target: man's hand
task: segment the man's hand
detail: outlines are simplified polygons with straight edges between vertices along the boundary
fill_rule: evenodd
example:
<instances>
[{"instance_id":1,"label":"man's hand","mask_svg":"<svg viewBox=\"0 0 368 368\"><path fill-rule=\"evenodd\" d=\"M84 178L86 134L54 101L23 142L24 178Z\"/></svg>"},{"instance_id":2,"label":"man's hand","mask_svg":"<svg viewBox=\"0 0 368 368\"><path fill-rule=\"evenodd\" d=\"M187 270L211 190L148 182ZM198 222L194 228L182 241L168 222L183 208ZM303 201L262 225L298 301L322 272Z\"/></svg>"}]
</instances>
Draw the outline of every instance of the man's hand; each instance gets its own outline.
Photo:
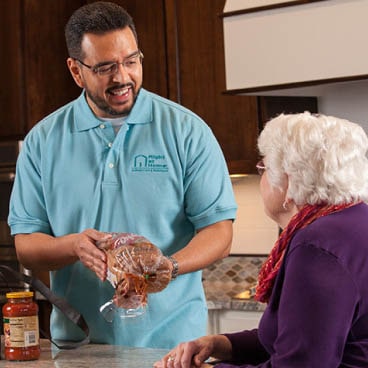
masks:
<instances>
[{"instance_id":1,"label":"man's hand","mask_svg":"<svg viewBox=\"0 0 368 368\"><path fill-rule=\"evenodd\" d=\"M106 253L97 247L95 243L111 238L111 234L107 234L93 229L87 229L81 233L76 235L73 240L73 248L76 255L83 264L94 272L101 281L105 281L107 273Z\"/></svg>"}]
</instances>

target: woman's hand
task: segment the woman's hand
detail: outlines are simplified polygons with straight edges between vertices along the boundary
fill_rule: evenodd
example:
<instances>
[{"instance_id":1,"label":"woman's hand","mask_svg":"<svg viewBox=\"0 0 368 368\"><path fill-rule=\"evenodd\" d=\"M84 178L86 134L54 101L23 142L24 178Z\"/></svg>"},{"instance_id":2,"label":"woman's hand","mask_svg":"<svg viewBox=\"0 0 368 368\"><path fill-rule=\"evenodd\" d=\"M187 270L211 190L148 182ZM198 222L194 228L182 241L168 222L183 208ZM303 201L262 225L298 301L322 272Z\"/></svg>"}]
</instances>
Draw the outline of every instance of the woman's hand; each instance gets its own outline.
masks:
<instances>
[{"instance_id":1,"label":"woman's hand","mask_svg":"<svg viewBox=\"0 0 368 368\"><path fill-rule=\"evenodd\" d=\"M204 363L211 355L213 352L214 343L213 345L214 336L205 336L189 342L181 343L167 354L159 361L153 364L155 368L174 368L209 367L211 366Z\"/></svg>"}]
</instances>

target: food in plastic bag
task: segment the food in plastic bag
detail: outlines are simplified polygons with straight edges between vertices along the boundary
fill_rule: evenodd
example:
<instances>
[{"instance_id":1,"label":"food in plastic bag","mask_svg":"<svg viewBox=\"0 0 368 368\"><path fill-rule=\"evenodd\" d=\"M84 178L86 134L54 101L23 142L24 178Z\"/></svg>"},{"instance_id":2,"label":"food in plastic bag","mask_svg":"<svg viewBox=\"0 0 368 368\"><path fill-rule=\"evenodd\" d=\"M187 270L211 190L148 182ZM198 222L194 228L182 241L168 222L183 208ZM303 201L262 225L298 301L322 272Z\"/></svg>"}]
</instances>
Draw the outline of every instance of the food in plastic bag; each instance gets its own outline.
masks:
<instances>
[{"instance_id":1,"label":"food in plastic bag","mask_svg":"<svg viewBox=\"0 0 368 368\"><path fill-rule=\"evenodd\" d=\"M107 255L107 264L108 268L107 277L108 281L115 287L115 294L112 301L115 306L110 301L99 309L104 313L101 309L109 308L113 311L116 307L128 310L128 315L135 316L134 310L141 310L147 305L147 294L161 291L167 286L171 279L170 262L155 245L142 236L131 233L111 233L112 237L102 242L99 242L98 247L104 250Z\"/></svg>"}]
</instances>

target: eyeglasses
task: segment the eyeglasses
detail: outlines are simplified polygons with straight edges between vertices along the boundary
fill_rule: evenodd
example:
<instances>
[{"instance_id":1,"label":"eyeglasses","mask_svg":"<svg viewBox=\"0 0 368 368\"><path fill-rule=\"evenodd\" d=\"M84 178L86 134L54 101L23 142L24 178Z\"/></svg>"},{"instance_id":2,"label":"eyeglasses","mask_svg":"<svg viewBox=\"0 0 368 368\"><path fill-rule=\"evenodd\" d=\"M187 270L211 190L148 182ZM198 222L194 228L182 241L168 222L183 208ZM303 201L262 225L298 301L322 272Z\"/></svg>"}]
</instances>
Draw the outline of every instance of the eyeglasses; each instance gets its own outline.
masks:
<instances>
[{"instance_id":1,"label":"eyeglasses","mask_svg":"<svg viewBox=\"0 0 368 368\"><path fill-rule=\"evenodd\" d=\"M266 170L266 167L263 161L264 160L260 160L256 165L256 169L257 169L259 175L262 176Z\"/></svg>"},{"instance_id":2,"label":"eyeglasses","mask_svg":"<svg viewBox=\"0 0 368 368\"><path fill-rule=\"evenodd\" d=\"M116 74L119 68L120 63L124 67L125 71L131 72L135 71L142 61L144 56L140 50L135 53L126 59L121 63L117 62L110 62L100 63L93 66L88 65L78 59L74 59L77 61L83 66L88 68L94 73L100 76L107 76Z\"/></svg>"}]
</instances>

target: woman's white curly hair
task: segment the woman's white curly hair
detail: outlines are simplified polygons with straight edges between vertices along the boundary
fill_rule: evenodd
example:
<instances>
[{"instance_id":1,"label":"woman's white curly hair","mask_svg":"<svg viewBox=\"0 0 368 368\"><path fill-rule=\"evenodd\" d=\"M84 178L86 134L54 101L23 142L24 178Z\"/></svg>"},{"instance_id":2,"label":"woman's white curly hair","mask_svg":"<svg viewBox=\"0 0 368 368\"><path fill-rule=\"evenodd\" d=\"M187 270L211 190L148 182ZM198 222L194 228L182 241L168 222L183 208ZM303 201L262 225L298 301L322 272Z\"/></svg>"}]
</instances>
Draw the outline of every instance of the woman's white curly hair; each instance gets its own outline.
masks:
<instances>
[{"instance_id":1,"label":"woman's white curly hair","mask_svg":"<svg viewBox=\"0 0 368 368\"><path fill-rule=\"evenodd\" d=\"M348 203L368 200L368 161L367 157L368 145L368 138L361 126L346 120L331 116L315 115L306 112L298 114L282 114L268 122L258 138L259 153L263 156L270 185L275 188L280 188L285 173L288 177L287 198L292 199L297 205L322 203L335 204Z\"/></svg>"}]
</instances>

